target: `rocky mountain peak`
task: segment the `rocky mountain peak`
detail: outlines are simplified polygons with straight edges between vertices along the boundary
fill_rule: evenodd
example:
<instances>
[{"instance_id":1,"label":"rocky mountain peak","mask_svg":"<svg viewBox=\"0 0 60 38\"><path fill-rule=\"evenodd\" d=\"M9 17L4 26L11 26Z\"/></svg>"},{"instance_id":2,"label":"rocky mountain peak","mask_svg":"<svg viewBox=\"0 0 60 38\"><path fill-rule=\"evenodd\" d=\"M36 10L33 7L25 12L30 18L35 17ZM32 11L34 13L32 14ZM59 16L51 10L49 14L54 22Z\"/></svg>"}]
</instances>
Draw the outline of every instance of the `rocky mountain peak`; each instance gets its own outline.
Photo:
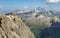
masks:
<instances>
[{"instance_id":1,"label":"rocky mountain peak","mask_svg":"<svg viewBox=\"0 0 60 38\"><path fill-rule=\"evenodd\" d=\"M0 38L35 38L33 34L30 30L30 28L23 23L20 17L13 15L6 15L0 14Z\"/></svg>"}]
</instances>

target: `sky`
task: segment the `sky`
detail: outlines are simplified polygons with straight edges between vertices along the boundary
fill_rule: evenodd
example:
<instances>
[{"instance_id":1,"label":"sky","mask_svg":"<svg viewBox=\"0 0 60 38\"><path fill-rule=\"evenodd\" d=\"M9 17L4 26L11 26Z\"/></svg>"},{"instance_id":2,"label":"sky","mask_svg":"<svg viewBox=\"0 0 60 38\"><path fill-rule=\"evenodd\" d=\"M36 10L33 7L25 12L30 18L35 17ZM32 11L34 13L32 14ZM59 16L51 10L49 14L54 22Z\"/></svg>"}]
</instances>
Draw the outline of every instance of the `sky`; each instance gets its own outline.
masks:
<instances>
[{"instance_id":1,"label":"sky","mask_svg":"<svg viewBox=\"0 0 60 38\"><path fill-rule=\"evenodd\" d=\"M19 9L33 9L37 7L42 7L42 8L54 10L59 11L60 9L60 0L0 0L0 12L3 11L9 11Z\"/></svg>"}]
</instances>

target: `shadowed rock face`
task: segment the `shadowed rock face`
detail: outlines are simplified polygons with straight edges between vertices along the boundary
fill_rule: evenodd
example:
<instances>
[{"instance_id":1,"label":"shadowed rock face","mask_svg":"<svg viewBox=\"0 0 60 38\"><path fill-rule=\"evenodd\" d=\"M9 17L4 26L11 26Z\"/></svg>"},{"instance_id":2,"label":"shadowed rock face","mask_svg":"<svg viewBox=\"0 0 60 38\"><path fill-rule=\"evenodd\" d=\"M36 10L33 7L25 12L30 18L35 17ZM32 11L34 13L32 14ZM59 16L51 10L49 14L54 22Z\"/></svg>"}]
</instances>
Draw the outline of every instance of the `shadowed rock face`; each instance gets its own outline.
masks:
<instances>
[{"instance_id":1,"label":"shadowed rock face","mask_svg":"<svg viewBox=\"0 0 60 38\"><path fill-rule=\"evenodd\" d=\"M11 15L1 15L0 13L0 38L35 38L33 34L27 26L22 22L20 17L13 15L15 16Z\"/></svg>"},{"instance_id":2,"label":"shadowed rock face","mask_svg":"<svg viewBox=\"0 0 60 38\"><path fill-rule=\"evenodd\" d=\"M50 27L46 28L44 28L41 32L40 38L60 38L60 22L51 21L51 23L52 23Z\"/></svg>"}]
</instances>

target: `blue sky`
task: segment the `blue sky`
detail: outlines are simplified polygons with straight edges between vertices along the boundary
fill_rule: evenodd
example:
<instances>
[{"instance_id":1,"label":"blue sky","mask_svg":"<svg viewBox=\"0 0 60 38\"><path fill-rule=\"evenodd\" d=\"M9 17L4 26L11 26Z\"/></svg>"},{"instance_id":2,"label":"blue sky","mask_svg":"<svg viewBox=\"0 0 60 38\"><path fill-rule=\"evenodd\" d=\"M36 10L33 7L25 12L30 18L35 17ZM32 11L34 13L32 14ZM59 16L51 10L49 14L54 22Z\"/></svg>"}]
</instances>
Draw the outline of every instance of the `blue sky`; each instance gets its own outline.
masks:
<instances>
[{"instance_id":1,"label":"blue sky","mask_svg":"<svg viewBox=\"0 0 60 38\"><path fill-rule=\"evenodd\" d=\"M38 6L40 4L38 3L43 3L45 1L41 0L0 0L0 5L5 7L6 9L11 8L18 8L29 7L33 8Z\"/></svg>"},{"instance_id":2,"label":"blue sky","mask_svg":"<svg viewBox=\"0 0 60 38\"><path fill-rule=\"evenodd\" d=\"M42 7L48 9L54 10L58 10L59 12L60 8L60 2L59 4L60 0L52 0L54 1L50 0L0 0L0 11L1 11L5 10L3 11L8 10L6 11L10 10L8 11L12 10L25 8L28 9L33 9L37 7Z\"/></svg>"}]
</instances>

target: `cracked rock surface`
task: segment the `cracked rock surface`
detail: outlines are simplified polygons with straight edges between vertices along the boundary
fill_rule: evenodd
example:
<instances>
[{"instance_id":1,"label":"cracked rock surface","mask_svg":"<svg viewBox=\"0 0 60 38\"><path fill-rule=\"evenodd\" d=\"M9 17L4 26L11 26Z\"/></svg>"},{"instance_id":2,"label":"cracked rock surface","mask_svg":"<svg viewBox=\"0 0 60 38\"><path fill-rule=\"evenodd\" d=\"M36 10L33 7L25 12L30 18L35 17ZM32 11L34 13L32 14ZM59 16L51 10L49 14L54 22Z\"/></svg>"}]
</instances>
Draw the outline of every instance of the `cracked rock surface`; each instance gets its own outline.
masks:
<instances>
[{"instance_id":1,"label":"cracked rock surface","mask_svg":"<svg viewBox=\"0 0 60 38\"><path fill-rule=\"evenodd\" d=\"M33 34L30 30L30 28L25 25L22 21L20 17L13 15L6 15L0 14L0 38L35 38Z\"/></svg>"}]
</instances>

